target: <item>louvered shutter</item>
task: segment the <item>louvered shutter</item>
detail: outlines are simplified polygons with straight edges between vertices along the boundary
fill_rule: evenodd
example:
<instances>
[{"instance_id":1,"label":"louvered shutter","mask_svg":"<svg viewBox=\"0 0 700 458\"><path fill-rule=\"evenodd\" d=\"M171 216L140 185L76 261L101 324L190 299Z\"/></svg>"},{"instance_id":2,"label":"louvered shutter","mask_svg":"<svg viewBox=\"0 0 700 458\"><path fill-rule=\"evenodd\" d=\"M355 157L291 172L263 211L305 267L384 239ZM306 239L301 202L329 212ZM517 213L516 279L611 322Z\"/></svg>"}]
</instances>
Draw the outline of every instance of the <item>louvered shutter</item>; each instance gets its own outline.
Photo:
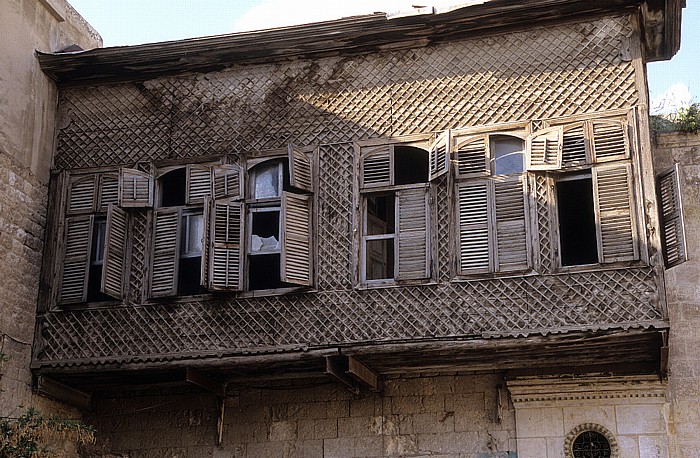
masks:
<instances>
[{"instance_id":1,"label":"louvered shutter","mask_svg":"<svg viewBox=\"0 0 700 458\"><path fill-rule=\"evenodd\" d=\"M564 127L563 131L562 154L562 162L568 165L585 164L588 160L588 153L587 141L585 133L585 124L583 122Z\"/></svg>"},{"instance_id":2,"label":"louvered shutter","mask_svg":"<svg viewBox=\"0 0 700 458\"><path fill-rule=\"evenodd\" d=\"M459 183L457 187L458 202L459 252L459 270L463 274L489 272L491 270L489 230L489 182L485 181Z\"/></svg>"},{"instance_id":3,"label":"louvered shutter","mask_svg":"<svg viewBox=\"0 0 700 458\"><path fill-rule=\"evenodd\" d=\"M93 216L87 215L85 216L68 217L66 221L65 248L65 253L63 261L63 269L59 302L63 304L78 303L86 301L91 239Z\"/></svg>"},{"instance_id":4,"label":"louvered shutter","mask_svg":"<svg viewBox=\"0 0 700 458\"><path fill-rule=\"evenodd\" d=\"M430 276L429 226L430 220L428 187L396 191L397 224L397 243L398 251L396 264L397 268L396 280L424 279Z\"/></svg>"},{"instance_id":5,"label":"louvered shutter","mask_svg":"<svg viewBox=\"0 0 700 458\"><path fill-rule=\"evenodd\" d=\"M118 175L114 173L106 173L99 176L99 183L98 204L97 206L100 211L106 211L110 204L113 204L117 205L119 200L119 186Z\"/></svg>"},{"instance_id":6,"label":"louvered shutter","mask_svg":"<svg viewBox=\"0 0 700 458\"><path fill-rule=\"evenodd\" d=\"M90 176L75 178L70 181L69 201L67 210L68 214L85 213L94 211L96 207L97 189L96 175L88 175Z\"/></svg>"},{"instance_id":7,"label":"louvered shutter","mask_svg":"<svg viewBox=\"0 0 700 458\"><path fill-rule=\"evenodd\" d=\"M281 277L282 281L310 287L312 283L311 258L311 197L309 196L284 192L282 196L282 232Z\"/></svg>"},{"instance_id":8,"label":"louvered shutter","mask_svg":"<svg viewBox=\"0 0 700 458\"><path fill-rule=\"evenodd\" d=\"M527 203L525 181L523 176L518 179L494 183L494 192L496 236L496 264L495 269L500 272L524 270L530 266L528 252L526 217L527 213Z\"/></svg>"},{"instance_id":9,"label":"louvered shutter","mask_svg":"<svg viewBox=\"0 0 700 458\"><path fill-rule=\"evenodd\" d=\"M203 203L205 198L206 197L212 195L211 188L212 188L211 167L207 165L192 164L187 167L187 177L186 200L187 204Z\"/></svg>"},{"instance_id":10,"label":"louvered shutter","mask_svg":"<svg viewBox=\"0 0 700 458\"><path fill-rule=\"evenodd\" d=\"M683 211L680 186L680 174L679 165L675 164L674 168L669 171L659 175L657 179L657 189L659 196L660 218L664 260L667 268L675 266L688 260L688 257L684 227Z\"/></svg>"},{"instance_id":11,"label":"louvered shutter","mask_svg":"<svg viewBox=\"0 0 700 458\"><path fill-rule=\"evenodd\" d=\"M241 202L229 201L225 202L213 201L209 213L209 236L210 240L208 286L210 290L227 291L239 291L243 289L243 265L244 261L242 244L244 229L244 206Z\"/></svg>"},{"instance_id":12,"label":"louvered shutter","mask_svg":"<svg viewBox=\"0 0 700 458\"><path fill-rule=\"evenodd\" d=\"M154 211L154 223L153 250L150 289L150 297L159 297L174 296L176 292L178 265L178 249L181 230L181 213L179 209L160 209Z\"/></svg>"},{"instance_id":13,"label":"louvered shutter","mask_svg":"<svg viewBox=\"0 0 700 458\"><path fill-rule=\"evenodd\" d=\"M460 140L456 145L457 167L457 173L458 177L485 175L489 175L488 154L488 144L486 135L482 135L477 137L468 137Z\"/></svg>"},{"instance_id":14,"label":"louvered shutter","mask_svg":"<svg viewBox=\"0 0 700 458\"><path fill-rule=\"evenodd\" d=\"M561 168L562 155L563 131L561 126L550 127L534 133L527 138L527 166L528 170L555 170Z\"/></svg>"},{"instance_id":15,"label":"louvered shutter","mask_svg":"<svg viewBox=\"0 0 700 458\"><path fill-rule=\"evenodd\" d=\"M154 181L152 176L148 173L136 169L128 168L121 168L119 174L119 205L122 207L153 207L153 193Z\"/></svg>"},{"instance_id":16,"label":"louvered shutter","mask_svg":"<svg viewBox=\"0 0 700 458\"><path fill-rule=\"evenodd\" d=\"M361 161L361 184L362 188L367 188L393 185L393 145L383 145L378 147L364 149Z\"/></svg>"},{"instance_id":17,"label":"louvered shutter","mask_svg":"<svg viewBox=\"0 0 700 458\"><path fill-rule=\"evenodd\" d=\"M308 192L312 192L313 188L312 173L312 164L310 159L305 153L301 151L293 145L289 143L288 148L288 159L290 178L290 186Z\"/></svg>"},{"instance_id":18,"label":"louvered shutter","mask_svg":"<svg viewBox=\"0 0 700 458\"><path fill-rule=\"evenodd\" d=\"M639 257L633 212L633 208L631 192L631 174L629 165L617 165L615 166L601 166L592 170L596 200L596 213L598 233L599 260L604 263L635 260Z\"/></svg>"},{"instance_id":19,"label":"louvered shutter","mask_svg":"<svg viewBox=\"0 0 700 458\"><path fill-rule=\"evenodd\" d=\"M223 199L230 199L239 200L243 198L244 194L244 185L243 170L240 166L233 164L224 164L212 166L213 192L214 199L220 200Z\"/></svg>"},{"instance_id":20,"label":"louvered shutter","mask_svg":"<svg viewBox=\"0 0 700 458\"><path fill-rule=\"evenodd\" d=\"M105 233L105 248L101 289L102 292L114 298L119 299L123 299L124 283L124 274L126 261L127 243L128 216L126 212L112 203L108 209Z\"/></svg>"},{"instance_id":21,"label":"louvered shutter","mask_svg":"<svg viewBox=\"0 0 700 458\"><path fill-rule=\"evenodd\" d=\"M596 162L600 162L621 159L629 157L629 146L627 132L627 123L620 121L603 121L597 120L591 122L591 129L594 158Z\"/></svg>"},{"instance_id":22,"label":"louvered shutter","mask_svg":"<svg viewBox=\"0 0 700 458\"><path fill-rule=\"evenodd\" d=\"M450 147L451 141L450 134L450 130L447 130L437 136L431 144L429 150L429 180L432 181L444 175L449 171L450 161Z\"/></svg>"}]
</instances>

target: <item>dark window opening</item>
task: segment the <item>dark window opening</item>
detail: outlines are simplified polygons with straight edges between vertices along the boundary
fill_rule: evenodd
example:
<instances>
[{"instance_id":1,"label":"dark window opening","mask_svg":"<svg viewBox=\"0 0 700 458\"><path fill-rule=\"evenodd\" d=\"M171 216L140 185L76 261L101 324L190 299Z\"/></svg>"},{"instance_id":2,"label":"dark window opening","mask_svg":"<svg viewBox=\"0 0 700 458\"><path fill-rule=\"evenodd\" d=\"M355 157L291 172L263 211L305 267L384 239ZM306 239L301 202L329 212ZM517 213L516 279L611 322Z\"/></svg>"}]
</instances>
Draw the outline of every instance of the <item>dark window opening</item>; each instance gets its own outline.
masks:
<instances>
[{"instance_id":1,"label":"dark window opening","mask_svg":"<svg viewBox=\"0 0 700 458\"><path fill-rule=\"evenodd\" d=\"M178 295L189 295L200 294L204 292L204 288L200 285L201 281L201 259L203 248L203 234L204 222L202 213L191 212L182 214L180 245L180 255L178 267L178 274L177 285Z\"/></svg>"},{"instance_id":2,"label":"dark window opening","mask_svg":"<svg viewBox=\"0 0 700 458\"><path fill-rule=\"evenodd\" d=\"M424 150L416 147L396 145L394 148L394 183L397 185L420 183L424 183L428 181L428 176L429 162L428 153Z\"/></svg>"},{"instance_id":3,"label":"dark window opening","mask_svg":"<svg viewBox=\"0 0 700 458\"><path fill-rule=\"evenodd\" d=\"M248 257L248 290L261 290L282 288L295 286L293 284L281 281L280 266L280 254L277 253L273 254L267 254L251 256Z\"/></svg>"},{"instance_id":4,"label":"dark window opening","mask_svg":"<svg viewBox=\"0 0 700 458\"><path fill-rule=\"evenodd\" d=\"M367 238L365 242L365 280L371 280L394 279L394 250L395 228L395 193L390 193L366 196L365 231Z\"/></svg>"},{"instance_id":5,"label":"dark window opening","mask_svg":"<svg viewBox=\"0 0 700 458\"><path fill-rule=\"evenodd\" d=\"M366 241L366 255L367 259L366 266L366 279L371 280L394 279L394 237L388 239L370 240Z\"/></svg>"},{"instance_id":6,"label":"dark window opening","mask_svg":"<svg viewBox=\"0 0 700 458\"><path fill-rule=\"evenodd\" d=\"M558 181L556 187L559 222L560 248L561 261L563 266L593 264L598 262L598 256L592 178L586 177L568 180Z\"/></svg>"},{"instance_id":7,"label":"dark window opening","mask_svg":"<svg viewBox=\"0 0 700 458\"><path fill-rule=\"evenodd\" d=\"M394 227L395 223L395 197L392 192L391 194L387 194L371 196L367 198L367 224L366 235L393 234L395 231Z\"/></svg>"},{"instance_id":8,"label":"dark window opening","mask_svg":"<svg viewBox=\"0 0 700 458\"><path fill-rule=\"evenodd\" d=\"M106 229L106 220L103 216L94 220L93 225L92 244L88 279L87 296L86 300L89 302L98 302L111 300L111 297L101 292L101 288L103 271L105 247Z\"/></svg>"},{"instance_id":9,"label":"dark window opening","mask_svg":"<svg viewBox=\"0 0 700 458\"><path fill-rule=\"evenodd\" d=\"M177 294L183 296L198 294L201 294L205 292L204 288L200 285L201 281L201 255L199 256L181 257L179 261L178 270Z\"/></svg>"},{"instance_id":10,"label":"dark window opening","mask_svg":"<svg viewBox=\"0 0 700 458\"><path fill-rule=\"evenodd\" d=\"M186 173L186 168L183 167L167 173L160 178L160 207L180 206L185 205Z\"/></svg>"},{"instance_id":11,"label":"dark window opening","mask_svg":"<svg viewBox=\"0 0 700 458\"><path fill-rule=\"evenodd\" d=\"M272 209L266 209L262 211L253 211L250 213L251 217L251 228L250 253L269 252L280 252L280 215L279 208L276 207Z\"/></svg>"}]
</instances>

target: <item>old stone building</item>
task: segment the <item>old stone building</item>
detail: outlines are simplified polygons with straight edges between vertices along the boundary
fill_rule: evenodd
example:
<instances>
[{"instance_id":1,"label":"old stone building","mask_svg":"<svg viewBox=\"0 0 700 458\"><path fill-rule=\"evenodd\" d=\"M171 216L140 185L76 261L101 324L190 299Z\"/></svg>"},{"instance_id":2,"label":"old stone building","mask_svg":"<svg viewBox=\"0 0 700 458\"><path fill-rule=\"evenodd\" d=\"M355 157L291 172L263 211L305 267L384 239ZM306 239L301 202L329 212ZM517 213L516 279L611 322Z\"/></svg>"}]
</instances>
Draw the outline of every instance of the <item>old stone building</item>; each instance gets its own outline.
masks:
<instances>
[{"instance_id":1,"label":"old stone building","mask_svg":"<svg viewBox=\"0 0 700 458\"><path fill-rule=\"evenodd\" d=\"M58 87L57 111L32 369L38 392L78 407L98 430L98 451L125 456L234 456L659 457L700 455L695 428L699 424L697 364L693 359L694 309L698 307L697 264L687 260L680 195L688 221L698 222L695 138L661 141L655 155L650 137L645 62L670 58L679 49L681 1L491 1L443 9L428 7L397 15L376 14L265 31L82 52L39 52L37 62ZM689 229L691 245L697 251L697 234Z\"/></svg>"}]
</instances>

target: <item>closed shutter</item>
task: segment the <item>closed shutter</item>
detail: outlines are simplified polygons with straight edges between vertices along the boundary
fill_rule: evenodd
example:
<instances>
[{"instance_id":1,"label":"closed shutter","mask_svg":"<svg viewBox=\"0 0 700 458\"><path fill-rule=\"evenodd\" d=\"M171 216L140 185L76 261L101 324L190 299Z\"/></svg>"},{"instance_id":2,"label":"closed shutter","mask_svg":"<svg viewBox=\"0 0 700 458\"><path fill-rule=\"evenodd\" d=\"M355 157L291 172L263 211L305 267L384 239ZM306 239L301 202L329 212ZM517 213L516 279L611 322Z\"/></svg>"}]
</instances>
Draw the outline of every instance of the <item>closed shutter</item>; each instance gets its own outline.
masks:
<instances>
[{"instance_id":1,"label":"closed shutter","mask_svg":"<svg viewBox=\"0 0 700 458\"><path fill-rule=\"evenodd\" d=\"M680 186L680 174L679 165L675 164L674 168L669 171L659 175L657 179L657 188L660 210L660 221L662 228L662 239L664 260L667 268L675 266L688 260L688 257L684 227L683 211Z\"/></svg>"},{"instance_id":2,"label":"closed shutter","mask_svg":"<svg viewBox=\"0 0 700 458\"><path fill-rule=\"evenodd\" d=\"M119 176L119 205L122 207L153 207L153 191L154 181L152 176L148 173L136 169L126 168L121 168Z\"/></svg>"},{"instance_id":3,"label":"closed shutter","mask_svg":"<svg viewBox=\"0 0 700 458\"><path fill-rule=\"evenodd\" d=\"M629 146L627 132L627 123L620 121L603 121L597 120L591 122L591 126L593 150L596 162L600 162L614 160L623 159L629 156Z\"/></svg>"},{"instance_id":4,"label":"closed shutter","mask_svg":"<svg viewBox=\"0 0 700 458\"><path fill-rule=\"evenodd\" d=\"M289 143L288 148L288 160L290 176L290 186L308 192L312 192L313 187L312 174L312 164L310 159L305 153L301 151L293 145Z\"/></svg>"},{"instance_id":5,"label":"closed shutter","mask_svg":"<svg viewBox=\"0 0 700 458\"><path fill-rule=\"evenodd\" d=\"M65 255L63 261L63 271L61 283L60 304L80 303L86 301L89 263L93 216L87 215L85 216L68 217L66 221L65 248Z\"/></svg>"},{"instance_id":6,"label":"closed shutter","mask_svg":"<svg viewBox=\"0 0 700 458\"><path fill-rule=\"evenodd\" d=\"M429 150L429 180L432 181L444 175L449 171L450 159L450 145L451 141L450 136L450 132L449 130L437 135L431 144Z\"/></svg>"},{"instance_id":7,"label":"closed shutter","mask_svg":"<svg viewBox=\"0 0 700 458\"><path fill-rule=\"evenodd\" d=\"M361 188L367 188L393 185L393 145L383 145L378 147L363 149L363 155L361 159Z\"/></svg>"},{"instance_id":8,"label":"closed shutter","mask_svg":"<svg viewBox=\"0 0 700 458\"><path fill-rule=\"evenodd\" d=\"M176 292L178 265L178 249L181 230L181 214L179 209L163 209L154 211L153 257L150 286L150 297L159 297L174 296Z\"/></svg>"},{"instance_id":9,"label":"closed shutter","mask_svg":"<svg viewBox=\"0 0 700 458\"><path fill-rule=\"evenodd\" d=\"M428 278L430 274L429 255L429 226L430 220L428 187L396 191L397 224L398 250L396 280L410 280Z\"/></svg>"},{"instance_id":10,"label":"closed shutter","mask_svg":"<svg viewBox=\"0 0 700 458\"><path fill-rule=\"evenodd\" d=\"M213 183L214 188L213 191L214 199L230 199L239 200L243 198L244 194L244 184L243 171L240 166L233 164L217 165L212 167Z\"/></svg>"},{"instance_id":11,"label":"closed shutter","mask_svg":"<svg viewBox=\"0 0 700 458\"><path fill-rule=\"evenodd\" d=\"M490 253L489 226L489 182L485 181L460 183L457 185L458 202L459 254L459 271L463 274L488 272L491 270Z\"/></svg>"},{"instance_id":12,"label":"closed shutter","mask_svg":"<svg viewBox=\"0 0 700 458\"><path fill-rule=\"evenodd\" d=\"M70 183L69 200L67 212L70 214L91 212L95 210L96 206L97 190L96 175L90 175L85 177L73 178Z\"/></svg>"},{"instance_id":13,"label":"closed shutter","mask_svg":"<svg viewBox=\"0 0 700 458\"><path fill-rule=\"evenodd\" d=\"M582 122L570 126L566 126L563 131L562 156L562 162L567 165L585 164L588 160L585 129L585 124Z\"/></svg>"},{"instance_id":14,"label":"closed shutter","mask_svg":"<svg viewBox=\"0 0 700 458\"><path fill-rule=\"evenodd\" d=\"M312 283L311 260L311 196L301 195L284 192L282 196L282 247L280 275L282 281L310 287Z\"/></svg>"},{"instance_id":15,"label":"closed shutter","mask_svg":"<svg viewBox=\"0 0 700 458\"><path fill-rule=\"evenodd\" d=\"M457 174L459 178L464 177L478 175L489 175L488 153L487 152L488 144L486 135L482 135L477 137L470 137L460 140L455 147L457 159Z\"/></svg>"},{"instance_id":16,"label":"closed shutter","mask_svg":"<svg viewBox=\"0 0 700 458\"><path fill-rule=\"evenodd\" d=\"M118 175L113 173L107 173L99 176L99 183L98 204L97 206L100 211L106 211L110 204L118 205L119 201L119 188Z\"/></svg>"},{"instance_id":17,"label":"closed shutter","mask_svg":"<svg viewBox=\"0 0 700 458\"><path fill-rule=\"evenodd\" d=\"M561 168L562 155L563 131L561 126L550 127L534 133L527 138L527 166L528 170L555 170Z\"/></svg>"},{"instance_id":18,"label":"closed shutter","mask_svg":"<svg viewBox=\"0 0 700 458\"><path fill-rule=\"evenodd\" d=\"M187 174L186 201L188 205L204 202L205 197L212 195L211 188L212 188L211 167L207 165L190 164L187 168Z\"/></svg>"},{"instance_id":19,"label":"closed shutter","mask_svg":"<svg viewBox=\"0 0 700 458\"><path fill-rule=\"evenodd\" d=\"M597 225L599 229L598 242L600 257L600 262L606 263L620 261L629 261L638 259L639 255L637 244L631 192L631 173L629 165L617 165L613 166L602 166L593 169L594 191L596 198L596 205Z\"/></svg>"},{"instance_id":20,"label":"closed shutter","mask_svg":"<svg viewBox=\"0 0 700 458\"><path fill-rule=\"evenodd\" d=\"M208 277L208 286L210 290L227 291L239 291L243 289L243 250L242 246L244 222L244 207L242 203L231 201L225 202L213 201L209 213L209 234L210 246L208 255L210 267Z\"/></svg>"},{"instance_id":21,"label":"closed shutter","mask_svg":"<svg viewBox=\"0 0 700 458\"><path fill-rule=\"evenodd\" d=\"M494 183L495 220L496 228L496 271L503 272L524 270L530 267L528 251L526 219L527 211L527 203L525 182L524 177L520 177L515 180Z\"/></svg>"},{"instance_id":22,"label":"closed shutter","mask_svg":"<svg viewBox=\"0 0 700 458\"><path fill-rule=\"evenodd\" d=\"M114 298L119 299L123 299L124 283L124 274L126 261L128 217L127 212L112 204L108 209L106 225L105 248L101 289L102 292Z\"/></svg>"}]
</instances>

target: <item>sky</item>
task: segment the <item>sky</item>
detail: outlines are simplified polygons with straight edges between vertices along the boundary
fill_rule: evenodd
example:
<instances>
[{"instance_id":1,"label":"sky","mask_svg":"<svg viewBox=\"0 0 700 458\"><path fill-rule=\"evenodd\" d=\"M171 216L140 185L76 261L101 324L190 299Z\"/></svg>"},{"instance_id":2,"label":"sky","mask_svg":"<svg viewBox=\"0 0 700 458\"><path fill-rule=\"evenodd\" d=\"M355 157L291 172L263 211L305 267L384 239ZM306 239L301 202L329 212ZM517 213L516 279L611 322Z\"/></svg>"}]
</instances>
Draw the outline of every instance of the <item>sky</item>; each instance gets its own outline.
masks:
<instances>
[{"instance_id":1,"label":"sky","mask_svg":"<svg viewBox=\"0 0 700 458\"><path fill-rule=\"evenodd\" d=\"M139 44L263 29L332 19L380 11L389 13L410 10L417 0L353 0L340 2L327 0L307 0L300 2L285 0L69 0L75 9L100 33L106 47ZM700 0L686 0L687 5L683 12L681 49L672 60L648 64L648 77L652 113L666 113L676 111L678 107L700 101ZM458 3L460 0L431 0L420 3L438 7Z\"/></svg>"}]
</instances>

